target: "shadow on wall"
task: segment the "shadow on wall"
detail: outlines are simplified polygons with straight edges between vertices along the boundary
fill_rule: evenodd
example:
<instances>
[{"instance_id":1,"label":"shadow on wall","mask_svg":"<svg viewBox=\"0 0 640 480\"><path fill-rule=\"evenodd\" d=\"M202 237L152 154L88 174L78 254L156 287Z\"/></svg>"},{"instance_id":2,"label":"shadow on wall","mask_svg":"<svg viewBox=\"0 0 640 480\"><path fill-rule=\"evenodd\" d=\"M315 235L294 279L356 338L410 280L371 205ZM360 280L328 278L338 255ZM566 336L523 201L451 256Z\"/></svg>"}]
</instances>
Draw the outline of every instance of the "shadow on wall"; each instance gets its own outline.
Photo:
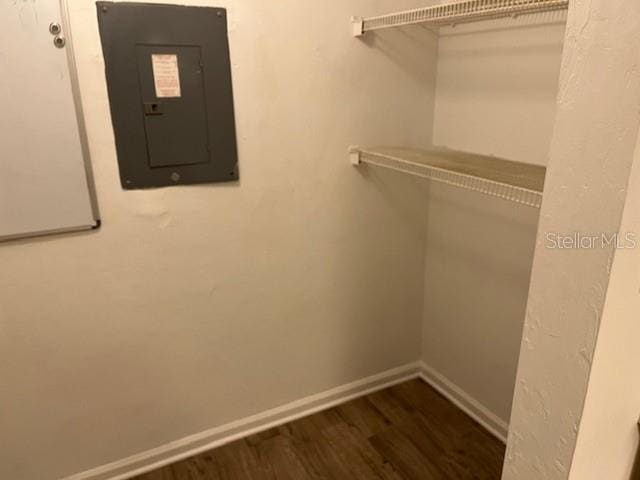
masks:
<instances>
[{"instance_id":1,"label":"shadow on wall","mask_svg":"<svg viewBox=\"0 0 640 480\"><path fill-rule=\"evenodd\" d=\"M413 177L402 173L390 171L362 164L357 170L366 182L370 182L385 199L390 208L394 211L395 215L399 216L410 231L415 240L424 243L426 239L428 211L427 207L430 197L430 183L423 179Z\"/></svg>"},{"instance_id":2,"label":"shadow on wall","mask_svg":"<svg viewBox=\"0 0 640 480\"><path fill-rule=\"evenodd\" d=\"M430 55L436 55L438 39L437 33L423 26L415 25L402 28L370 32L358 39L370 48L380 52L413 78L421 82L426 78L432 78L435 83L435 72L434 65L429 59ZM434 88L434 84L429 86Z\"/></svg>"},{"instance_id":3,"label":"shadow on wall","mask_svg":"<svg viewBox=\"0 0 640 480\"><path fill-rule=\"evenodd\" d=\"M640 445L639 445L635 463L632 472L630 479L631 480L640 480ZM639 428L640 431L640 422L638 426Z\"/></svg>"}]
</instances>

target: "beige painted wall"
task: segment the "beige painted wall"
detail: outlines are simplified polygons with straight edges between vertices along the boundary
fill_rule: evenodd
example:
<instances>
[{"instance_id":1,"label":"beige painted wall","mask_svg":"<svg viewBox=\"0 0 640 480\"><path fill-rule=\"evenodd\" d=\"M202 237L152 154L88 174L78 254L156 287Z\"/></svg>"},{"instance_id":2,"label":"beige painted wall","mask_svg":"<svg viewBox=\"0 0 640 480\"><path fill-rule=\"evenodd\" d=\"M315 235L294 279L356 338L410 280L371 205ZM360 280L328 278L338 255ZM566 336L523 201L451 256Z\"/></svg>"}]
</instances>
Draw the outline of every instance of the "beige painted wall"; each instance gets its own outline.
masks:
<instances>
[{"instance_id":1,"label":"beige painted wall","mask_svg":"<svg viewBox=\"0 0 640 480\"><path fill-rule=\"evenodd\" d=\"M332 2L238 0L190 2L228 7L242 182L238 185L213 185L131 192L120 190L94 4L91 0L70 1L90 145L104 227L95 233L0 245L0 479L47 480L82 471L281 404L412 361L419 358L425 249L424 186L411 178L374 171L361 173L348 164L347 149L350 144L428 144L432 130L435 36L421 28L387 32L377 37L375 45L352 38L349 17L423 5L414 0L355 0Z\"/></svg>"},{"instance_id":2,"label":"beige painted wall","mask_svg":"<svg viewBox=\"0 0 640 480\"><path fill-rule=\"evenodd\" d=\"M432 185L428 208L428 227L425 262L425 301L422 357L426 364L458 387L506 424L509 419L518 360L539 211L498 199L486 198L477 193L450 189L445 186Z\"/></svg>"},{"instance_id":3,"label":"beige painted wall","mask_svg":"<svg viewBox=\"0 0 640 480\"><path fill-rule=\"evenodd\" d=\"M439 45L434 130L434 142L440 145L537 164L547 165L555 114L561 60L564 42L566 12L552 12L508 19L466 24L442 30Z\"/></svg>"},{"instance_id":4,"label":"beige painted wall","mask_svg":"<svg viewBox=\"0 0 640 480\"><path fill-rule=\"evenodd\" d=\"M570 250L545 248L547 234L570 234L580 232L586 235L615 232L619 229L640 121L640 83L636 80L640 66L640 3L623 0L593 0L589 2L572 2L569 12L565 50L561 74L558 110L552 143L544 203L542 209L513 408L504 480L563 480L568 478L584 401L614 253L613 248Z\"/></svg>"},{"instance_id":5,"label":"beige painted wall","mask_svg":"<svg viewBox=\"0 0 640 480\"><path fill-rule=\"evenodd\" d=\"M591 372L584 411L581 420L576 448L569 478L573 480L630 480L639 445L638 420L640 413L640 350L637 345L640 338L640 322L637 317L640 310L640 243L633 249L618 249L615 255ZM635 241L640 240L640 141L637 146L620 232L622 238L628 234L635 235Z\"/></svg>"},{"instance_id":6,"label":"beige painted wall","mask_svg":"<svg viewBox=\"0 0 640 480\"><path fill-rule=\"evenodd\" d=\"M425 297L423 343L423 361L475 399L506 425L509 421L530 277L539 211L478 194L433 184L429 203L425 269ZM448 147L546 165L553 124L564 35L564 13L556 13L465 25L444 29L440 38L434 128L434 143Z\"/></svg>"}]
</instances>

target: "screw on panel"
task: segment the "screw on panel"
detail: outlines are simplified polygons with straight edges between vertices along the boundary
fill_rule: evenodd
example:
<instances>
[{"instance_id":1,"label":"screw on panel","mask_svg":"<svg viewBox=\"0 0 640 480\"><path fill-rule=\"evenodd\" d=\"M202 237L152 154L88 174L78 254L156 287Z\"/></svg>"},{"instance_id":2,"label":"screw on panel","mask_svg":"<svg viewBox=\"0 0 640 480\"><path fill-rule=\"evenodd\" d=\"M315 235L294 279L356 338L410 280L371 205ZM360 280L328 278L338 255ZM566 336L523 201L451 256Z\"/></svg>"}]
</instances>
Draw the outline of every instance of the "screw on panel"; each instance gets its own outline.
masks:
<instances>
[{"instance_id":1,"label":"screw on panel","mask_svg":"<svg viewBox=\"0 0 640 480\"><path fill-rule=\"evenodd\" d=\"M54 39L54 45L58 48L62 48L65 46L66 42L64 38L59 36L56 36Z\"/></svg>"},{"instance_id":2,"label":"screw on panel","mask_svg":"<svg viewBox=\"0 0 640 480\"><path fill-rule=\"evenodd\" d=\"M180 176L177 172L173 172L170 177L172 181L177 182L179 181L181 177Z\"/></svg>"},{"instance_id":3,"label":"screw on panel","mask_svg":"<svg viewBox=\"0 0 640 480\"><path fill-rule=\"evenodd\" d=\"M105 5L106 6L102 6L102 11L103 13L107 13L108 11L108 7Z\"/></svg>"},{"instance_id":4,"label":"screw on panel","mask_svg":"<svg viewBox=\"0 0 640 480\"><path fill-rule=\"evenodd\" d=\"M56 22L52 22L49 26L49 32L54 35L57 35L62 32L60 31L62 30L60 24Z\"/></svg>"}]
</instances>

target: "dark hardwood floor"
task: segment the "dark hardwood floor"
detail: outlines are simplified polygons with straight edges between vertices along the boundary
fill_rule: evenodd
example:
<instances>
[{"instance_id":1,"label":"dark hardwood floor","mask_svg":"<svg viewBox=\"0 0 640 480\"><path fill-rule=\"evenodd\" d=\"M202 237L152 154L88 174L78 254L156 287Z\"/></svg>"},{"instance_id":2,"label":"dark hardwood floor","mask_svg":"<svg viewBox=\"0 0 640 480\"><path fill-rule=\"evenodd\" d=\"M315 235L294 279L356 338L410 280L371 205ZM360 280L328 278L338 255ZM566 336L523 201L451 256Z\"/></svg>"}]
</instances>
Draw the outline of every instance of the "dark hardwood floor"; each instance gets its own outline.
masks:
<instances>
[{"instance_id":1,"label":"dark hardwood floor","mask_svg":"<svg viewBox=\"0 0 640 480\"><path fill-rule=\"evenodd\" d=\"M504 454L504 445L421 380L413 380L370 395L317 414L266 431L139 477L135 480L303 480L307 479L404 480L435 480L444 479L477 480L495 480L500 478Z\"/></svg>"}]
</instances>

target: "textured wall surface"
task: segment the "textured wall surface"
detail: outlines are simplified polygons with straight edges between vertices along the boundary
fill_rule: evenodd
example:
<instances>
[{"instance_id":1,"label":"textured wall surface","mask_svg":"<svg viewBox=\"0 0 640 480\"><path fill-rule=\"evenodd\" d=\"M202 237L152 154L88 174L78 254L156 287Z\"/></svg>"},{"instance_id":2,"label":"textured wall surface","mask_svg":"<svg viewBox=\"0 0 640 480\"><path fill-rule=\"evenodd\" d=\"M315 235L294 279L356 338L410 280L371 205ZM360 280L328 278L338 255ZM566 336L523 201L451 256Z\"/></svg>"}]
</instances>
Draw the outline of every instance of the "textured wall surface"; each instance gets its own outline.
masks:
<instances>
[{"instance_id":1,"label":"textured wall surface","mask_svg":"<svg viewBox=\"0 0 640 480\"><path fill-rule=\"evenodd\" d=\"M504 476L505 480L567 479L579 425L614 253L613 247L575 250L547 249L546 235L581 233L586 235L617 232L620 225L640 118L640 93L638 44L640 40L640 3L623 0L593 0L588 2L572 2L569 13L566 42L561 75L557 118L552 142L545 197L542 209L518 374Z\"/></svg>"},{"instance_id":2,"label":"textured wall surface","mask_svg":"<svg viewBox=\"0 0 640 480\"><path fill-rule=\"evenodd\" d=\"M428 208L428 221L425 272L425 295L423 345L423 361L479 402L506 425L509 420L523 328L539 211L479 194L433 184ZM436 104L434 119L434 143L453 148L546 165L553 126L564 33L564 12L471 24L443 29L439 44Z\"/></svg>"},{"instance_id":3,"label":"textured wall surface","mask_svg":"<svg viewBox=\"0 0 640 480\"><path fill-rule=\"evenodd\" d=\"M424 214L425 191L422 183L404 176L354 169L348 162L348 145L374 143L427 144L431 138L436 39L431 32L418 28L387 32L365 42L352 38L349 17L418 6L424 2L404 0L351 0L344 2L195 1L191 4L228 6L241 172L241 183L127 192L120 189L94 1L72 0L71 7L81 84L103 224L100 232L0 245L0 479L47 480L81 471L418 359L423 298ZM40 19L46 29L51 19Z\"/></svg>"},{"instance_id":4,"label":"textured wall surface","mask_svg":"<svg viewBox=\"0 0 640 480\"><path fill-rule=\"evenodd\" d=\"M637 422L640 411L640 384L639 380L640 354L638 343L640 336L640 322L637 317L640 310L640 243L633 249L619 249L615 256L591 373L587 395L570 476L570 480L628 480L638 478L631 476L639 445L639 439ZM621 236L634 235L636 243L640 238L640 141L636 151L620 232Z\"/></svg>"}]
</instances>

